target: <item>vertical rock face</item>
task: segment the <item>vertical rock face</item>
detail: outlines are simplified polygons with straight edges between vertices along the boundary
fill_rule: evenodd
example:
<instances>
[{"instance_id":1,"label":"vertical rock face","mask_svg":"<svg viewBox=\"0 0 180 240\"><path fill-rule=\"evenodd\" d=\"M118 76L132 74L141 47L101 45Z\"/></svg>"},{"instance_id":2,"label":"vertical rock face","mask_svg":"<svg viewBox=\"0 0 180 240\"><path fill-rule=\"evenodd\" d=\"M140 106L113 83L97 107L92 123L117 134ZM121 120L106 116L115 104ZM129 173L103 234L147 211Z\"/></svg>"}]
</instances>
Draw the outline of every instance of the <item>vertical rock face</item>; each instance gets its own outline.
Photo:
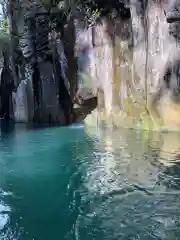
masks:
<instances>
[{"instance_id":1,"label":"vertical rock face","mask_svg":"<svg viewBox=\"0 0 180 240\"><path fill-rule=\"evenodd\" d=\"M146 75L145 77L145 72L147 67L146 64L148 65L148 76L149 84L148 89L151 91L156 89L159 83L160 78L162 78L165 71L166 65L169 60L170 56L175 53L177 48L175 39L172 38L169 33L169 26L166 20L165 12L165 6L162 2L156 1L146 1L146 3L140 3L135 0L131 0L132 12L132 23L134 46L133 50L134 56L133 61L136 73L137 73L141 80L142 86Z\"/></svg>"},{"instance_id":2,"label":"vertical rock face","mask_svg":"<svg viewBox=\"0 0 180 240\"><path fill-rule=\"evenodd\" d=\"M129 0L129 10L131 14L125 17L122 10L118 19L109 21L107 18L101 18L100 23L86 29L82 25L81 18L75 21L72 17L67 26L62 33L62 40L67 61L68 69L66 73L68 81L62 81L61 67L51 60L48 42L48 38L50 18L39 1L20 1L20 10L19 19L17 19L18 31L20 38L20 45L25 61L25 74L23 75L17 91L14 96L15 121L32 122L34 118L41 122L49 122L62 124L66 122L71 111L72 104L68 94L67 87L73 101L77 93L82 88L86 95L98 95L98 107L97 111L101 120L105 119L107 123L110 119L111 124L119 125L120 121L119 116L129 116L136 121L142 120L142 113L149 107L148 104L155 94L158 101L154 101L154 105L159 107L160 117L166 122L171 121L180 124L180 109L179 100L180 84L179 77L180 61L179 41L180 37L179 30L180 26L177 20L180 19L178 10L180 2L174 0L170 1L148 0ZM172 119L170 119L167 112L171 112ZM76 43L76 56L74 53L74 46ZM77 71L79 71L79 79L77 77ZM80 84L78 87L78 79Z\"/></svg>"},{"instance_id":3,"label":"vertical rock face","mask_svg":"<svg viewBox=\"0 0 180 240\"><path fill-rule=\"evenodd\" d=\"M78 67L77 59L75 55L74 49L76 40L75 28L74 23L75 25L74 18L75 17L70 17L69 21L68 21L67 25L64 29L62 38L64 47L64 51L67 58L67 77L69 81L69 87L71 99L74 100L75 96L77 92L78 86L78 81L77 77Z\"/></svg>"},{"instance_id":4,"label":"vertical rock face","mask_svg":"<svg viewBox=\"0 0 180 240\"><path fill-rule=\"evenodd\" d=\"M111 39L108 35L106 31L108 27L106 20L102 20L102 24L98 26L94 29L94 63L96 67L97 65L96 73L96 77L99 84L97 87L103 92L103 94L99 92L98 92L100 100L101 104L103 104L106 111L108 115L111 113L112 109L112 91L113 71L113 49L112 44L113 44Z\"/></svg>"},{"instance_id":5,"label":"vertical rock face","mask_svg":"<svg viewBox=\"0 0 180 240\"><path fill-rule=\"evenodd\" d=\"M146 86L148 91L146 98L150 100L155 93L157 101L154 101L152 108L157 108L159 104L159 115L162 119L164 123L170 126L176 124L180 125L180 113L179 100L175 102L173 99L175 94L177 100L179 80L179 62L180 58L178 30L179 23L175 21L175 14L177 19L178 14L179 14L177 10L179 5L179 1L147 1L140 5L138 5L138 1L131 0L132 12L132 19L134 46L133 52L134 56L133 63L136 74L140 79L141 84L140 87L142 88L143 81ZM161 94L157 95L160 86ZM171 18L171 23L170 23L169 18ZM168 116L169 114L174 117Z\"/></svg>"},{"instance_id":6,"label":"vertical rock face","mask_svg":"<svg viewBox=\"0 0 180 240\"><path fill-rule=\"evenodd\" d=\"M19 121L28 122L36 121L46 123L51 123L64 124L65 122L64 114L59 104L57 96L58 92L56 81L54 74L53 62L49 60L50 52L48 39L50 19L46 11L43 7L41 3L37 1L31 1L28 0L24 1L20 1L19 10L20 14L18 21L21 23L19 29L20 43L20 47L22 51L25 62L25 70L24 79L22 79L17 91L14 95L15 121Z\"/></svg>"},{"instance_id":7,"label":"vertical rock face","mask_svg":"<svg viewBox=\"0 0 180 240\"><path fill-rule=\"evenodd\" d=\"M126 98L128 94L128 81L131 76L132 54L128 47L132 45L131 26L129 19L109 22L106 18L102 18L100 23L95 26L91 27L86 31L80 34L79 38L80 45L77 41L77 45L79 44L79 48L80 52L79 57L80 61L84 63L82 56L86 58L87 64L83 64L82 71L88 75L91 80L91 85L90 87L94 93L98 95L98 105L97 112L99 116L99 120L106 120L111 122L111 118L113 113L117 115L122 106L123 102ZM88 50L84 53L81 48L84 44ZM127 65L127 60L130 60L129 65Z\"/></svg>"},{"instance_id":8,"label":"vertical rock face","mask_svg":"<svg viewBox=\"0 0 180 240\"><path fill-rule=\"evenodd\" d=\"M14 117L15 121L19 123L20 122L27 123L29 119L28 118L28 104L26 96L26 83L25 81L21 81L21 83L20 83L16 93L13 93L13 99Z\"/></svg>"},{"instance_id":9,"label":"vertical rock face","mask_svg":"<svg viewBox=\"0 0 180 240\"><path fill-rule=\"evenodd\" d=\"M27 64L25 67L25 72L24 76L21 76L20 82L18 86L16 91L15 92L14 91L12 96L13 100L14 118L15 122L22 123L31 123L33 120L35 110L34 107L34 97L32 80L33 70L31 66Z\"/></svg>"},{"instance_id":10,"label":"vertical rock face","mask_svg":"<svg viewBox=\"0 0 180 240\"><path fill-rule=\"evenodd\" d=\"M59 105L57 96L58 94L57 86L54 78L53 77L53 71L52 64L49 62L43 62L39 64L39 66L40 76L42 80L42 87L41 91L42 97L42 109L43 113L42 118L43 118L43 122L48 123L48 121L55 123L64 124L65 121L64 116L64 115L60 106Z\"/></svg>"},{"instance_id":11,"label":"vertical rock face","mask_svg":"<svg viewBox=\"0 0 180 240\"><path fill-rule=\"evenodd\" d=\"M9 60L8 55L4 53L4 65L1 74L0 91L1 102L0 109L0 118L3 118L7 120L7 121L11 118L12 118L13 113L12 108L12 91L14 90L14 86L12 74L11 70L9 67Z\"/></svg>"},{"instance_id":12,"label":"vertical rock face","mask_svg":"<svg viewBox=\"0 0 180 240\"><path fill-rule=\"evenodd\" d=\"M90 61L90 65L93 71L89 71L97 86L102 90L98 100L101 106L98 110L99 113L104 108L106 113L112 117L112 123L118 125L127 124L129 120L133 122L141 121L146 122L146 117L149 118L148 122L153 120L151 114L154 114L158 108L159 114L155 117L160 117L164 125L169 125L170 129L173 125L180 125L180 96L179 92L180 86L179 76L180 72L179 30L180 8L180 1L158 1L146 0L142 1L136 0L130 0L129 5L131 13L130 18L123 19L123 18L116 19L114 26L114 34L105 34L110 30L108 25L109 21L101 25L95 27L95 40L101 41L101 47L95 45L91 50L93 56ZM118 116L123 116L128 117L123 123ZM151 113L148 117L146 112L152 109ZM96 33L96 28L99 34L98 37ZM104 120L108 121L107 115ZM156 108L155 112L152 108ZM155 97L156 101L153 100Z\"/></svg>"},{"instance_id":13,"label":"vertical rock face","mask_svg":"<svg viewBox=\"0 0 180 240\"><path fill-rule=\"evenodd\" d=\"M26 0L27 1L19 1L19 5L18 6L19 10L19 14L16 18L18 28L19 40L20 49L21 49L23 57L25 60L24 73L21 77L19 85L16 92L13 95L13 102L15 122L26 122L24 123L32 122L34 117L35 109L34 101L33 80L33 74L34 70L33 66L34 60L34 48L32 38L33 38L32 33L30 26L29 15L33 15L34 11L31 4Z\"/></svg>"},{"instance_id":14,"label":"vertical rock face","mask_svg":"<svg viewBox=\"0 0 180 240\"><path fill-rule=\"evenodd\" d=\"M98 94L98 110L100 106L107 109L107 112L111 112L112 102L112 89L111 82L113 74L112 63L112 53L113 55L112 43L109 37L106 32L107 24L105 20L102 20L101 24L96 26L91 27L87 29L83 30L79 28L78 31L76 46L80 72L79 77L80 77L81 87L84 88L89 89L92 95Z\"/></svg>"}]
</instances>

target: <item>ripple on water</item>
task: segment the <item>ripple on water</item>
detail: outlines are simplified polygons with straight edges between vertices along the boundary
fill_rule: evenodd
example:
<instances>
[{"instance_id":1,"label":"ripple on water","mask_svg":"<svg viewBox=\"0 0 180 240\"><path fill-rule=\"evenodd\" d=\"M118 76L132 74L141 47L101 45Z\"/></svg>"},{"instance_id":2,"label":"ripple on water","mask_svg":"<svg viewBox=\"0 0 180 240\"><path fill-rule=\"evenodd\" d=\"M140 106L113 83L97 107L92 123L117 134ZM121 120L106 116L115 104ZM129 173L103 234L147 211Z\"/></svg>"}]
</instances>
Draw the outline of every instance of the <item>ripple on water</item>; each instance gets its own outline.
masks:
<instances>
[{"instance_id":1,"label":"ripple on water","mask_svg":"<svg viewBox=\"0 0 180 240\"><path fill-rule=\"evenodd\" d=\"M10 219L9 214L11 212L11 208L2 201L4 200L1 200L0 203L0 232L4 230L4 229L8 223ZM3 199L4 197L12 195L12 193L8 192L6 192L1 189L0 192L0 199Z\"/></svg>"},{"instance_id":2,"label":"ripple on water","mask_svg":"<svg viewBox=\"0 0 180 240\"><path fill-rule=\"evenodd\" d=\"M73 130L69 128L62 128L59 136L57 130L54 132L56 139L50 129L37 135L37 133L18 135L13 144L13 148L5 149L1 158L8 166L3 163L7 171L4 176L10 178L4 182L12 184L13 194L12 199L8 199L11 194L0 190L0 240L21 239L25 240L34 239L41 240L54 238L52 239L73 240L75 235L77 240L123 240L139 239L143 240L160 239L179 239L180 233L180 166L176 163L172 166L166 166L165 162L175 160L171 150L170 155L166 154L170 150L169 143L173 142L173 146L180 142L177 137L174 142L170 139L159 143L151 140L145 145L140 135L135 135L131 132L121 133L115 132L111 135L105 133L101 138L94 136L92 141L88 137L76 138L81 135L82 131L77 129L83 126L72 126ZM6 203L11 204L11 209ZM64 135L67 135L67 142ZM156 146L152 149L151 145ZM3 189L5 189L3 181Z\"/></svg>"},{"instance_id":3,"label":"ripple on water","mask_svg":"<svg viewBox=\"0 0 180 240\"><path fill-rule=\"evenodd\" d=\"M2 231L7 224L9 220L9 212L11 211L10 207L5 205L1 202L0 205L0 231Z\"/></svg>"},{"instance_id":4,"label":"ripple on water","mask_svg":"<svg viewBox=\"0 0 180 240\"><path fill-rule=\"evenodd\" d=\"M179 237L180 231L177 224L179 220L180 212L178 206L180 207L178 195L174 196L168 196L159 194L149 195L141 191L137 192L136 190L132 192L124 194L122 192L113 196L109 196L103 202L92 199L83 205L88 204L86 211L82 211L77 220L75 228L76 239L99 239L100 235L102 239L109 239L113 240L122 239L168 239L165 237L174 235ZM173 207L169 207L173 205Z\"/></svg>"},{"instance_id":5,"label":"ripple on water","mask_svg":"<svg viewBox=\"0 0 180 240\"><path fill-rule=\"evenodd\" d=\"M7 214L0 214L0 231L2 231L7 224L9 220L9 215Z\"/></svg>"},{"instance_id":6,"label":"ripple on water","mask_svg":"<svg viewBox=\"0 0 180 240\"><path fill-rule=\"evenodd\" d=\"M174 165L175 169L171 167L157 163L158 159L151 154L151 149L146 153L143 148L139 146L132 148L117 140L110 146L109 142L103 147L97 145L93 152L89 153L90 157L80 165L80 169L82 181L80 189L81 200L81 204L78 218L77 218L74 231L77 240L90 240L94 239L113 240L122 239L126 240L133 239L140 239L144 240L157 239L180 239L176 237L180 235L180 188L177 188L179 176L176 172L178 168L178 164ZM170 155L166 154L162 162L167 162L172 158L174 161L174 156L171 152ZM135 144L141 144L141 141L136 141L132 138ZM160 161L164 155L160 151ZM130 137L129 146L132 141Z\"/></svg>"}]
</instances>

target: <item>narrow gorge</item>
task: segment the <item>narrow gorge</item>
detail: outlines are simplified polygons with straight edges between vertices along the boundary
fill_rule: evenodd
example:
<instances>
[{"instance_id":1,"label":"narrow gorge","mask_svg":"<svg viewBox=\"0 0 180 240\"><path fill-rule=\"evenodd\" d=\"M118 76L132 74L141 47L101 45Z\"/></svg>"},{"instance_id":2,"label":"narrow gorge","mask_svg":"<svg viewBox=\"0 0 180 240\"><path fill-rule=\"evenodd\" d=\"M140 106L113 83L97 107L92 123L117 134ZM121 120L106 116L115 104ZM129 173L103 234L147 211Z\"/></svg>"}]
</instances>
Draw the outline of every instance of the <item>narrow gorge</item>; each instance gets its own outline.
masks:
<instances>
[{"instance_id":1,"label":"narrow gorge","mask_svg":"<svg viewBox=\"0 0 180 240\"><path fill-rule=\"evenodd\" d=\"M3 68L1 76L1 118L23 123L37 123L53 125L67 125L84 120L87 125L99 125L103 126L154 129L162 128L178 130L180 122L179 81L179 62L180 58L179 51L179 28L180 18L179 9L180 1L151 0L109 1L105 3L101 1L72 2L66 1L62 2L18 0L8 2L7 13L9 21L9 43L3 45L2 50Z\"/></svg>"}]
</instances>

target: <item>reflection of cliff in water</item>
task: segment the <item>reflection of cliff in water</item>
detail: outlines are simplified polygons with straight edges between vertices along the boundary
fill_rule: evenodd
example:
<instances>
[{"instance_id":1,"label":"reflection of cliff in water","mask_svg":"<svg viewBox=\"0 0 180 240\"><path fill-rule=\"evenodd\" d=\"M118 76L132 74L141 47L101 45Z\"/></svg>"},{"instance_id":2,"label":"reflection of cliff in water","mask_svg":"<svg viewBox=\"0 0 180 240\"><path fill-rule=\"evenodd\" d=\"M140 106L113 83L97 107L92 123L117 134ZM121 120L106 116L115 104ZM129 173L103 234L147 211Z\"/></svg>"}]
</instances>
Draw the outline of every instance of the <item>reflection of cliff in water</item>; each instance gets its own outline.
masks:
<instances>
[{"instance_id":1,"label":"reflection of cliff in water","mask_svg":"<svg viewBox=\"0 0 180 240\"><path fill-rule=\"evenodd\" d=\"M83 212L79 218L77 227L80 240L88 236L88 230L82 230L86 225L86 229L94 229L94 239L98 239L99 235L103 239L162 239L168 236L178 237L180 233L178 219L180 215L179 206L180 208L179 187L179 180L180 176L179 163L175 162L179 153L178 134L167 134L143 132L141 131L137 132L133 131L120 129L120 131L102 130L94 134L92 128L90 135L98 137L99 141L97 139L96 147L93 154L93 160L86 164L86 169L82 189L86 189L87 193L84 196L81 208L86 209L86 213ZM176 146L173 144L177 142Z\"/></svg>"},{"instance_id":2,"label":"reflection of cliff in water","mask_svg":"<svg viewBox=\"0 0 180 240\"><path fill-rule=\"evenodd\" d=\"M125 129L115 130L102 129L98 131L98 135L100 139L97 148L102 150L102 154L98 153L96 156L99 162L105 166L102 169L106 177L111 178L109 184L107 178L106 180L109 186L108 189L114 190L111 184L111 179L112 181L114 176L118 185L120 181L122 186L124 182L126 185L126 180L127 178L129 183L133 184L136 182L145 187L146 188L156 186L160 180L161 174L172 174L172 179L175 173L175 179L178 179L177 175L179 174L179 179L180 177L179 167L180 161L180 135L177 133L164 133L140 131L134 131ZM97 173L99 169L96 165L97 162L93 160L92 167ZM89 131L91 135L96 133L91 132L91 130L87 128L87 132Z\"/></svg>"}]
</instances>

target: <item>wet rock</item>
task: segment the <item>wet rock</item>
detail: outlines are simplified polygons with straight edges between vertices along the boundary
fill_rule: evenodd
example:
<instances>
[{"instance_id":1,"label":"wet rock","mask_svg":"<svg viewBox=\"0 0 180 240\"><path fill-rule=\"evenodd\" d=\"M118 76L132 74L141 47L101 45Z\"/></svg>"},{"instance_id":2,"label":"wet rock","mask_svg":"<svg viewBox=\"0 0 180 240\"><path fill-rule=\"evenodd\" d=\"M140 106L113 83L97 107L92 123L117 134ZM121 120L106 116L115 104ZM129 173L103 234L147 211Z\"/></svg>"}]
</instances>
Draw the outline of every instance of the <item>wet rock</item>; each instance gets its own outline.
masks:
<instances>
[{"instance_id":1,"label":"wet rock","mask_svg":"<svg viewBox=\"0 0 180 240\"><path fill-rule=\"evenodd\" d=\"M89 114L97 107L97 97L93 97L82 101L81 105L78 105L78 104L74 106L74 122L80 122L84 120L87 116Z\"/></svg>"}]
</instances>

